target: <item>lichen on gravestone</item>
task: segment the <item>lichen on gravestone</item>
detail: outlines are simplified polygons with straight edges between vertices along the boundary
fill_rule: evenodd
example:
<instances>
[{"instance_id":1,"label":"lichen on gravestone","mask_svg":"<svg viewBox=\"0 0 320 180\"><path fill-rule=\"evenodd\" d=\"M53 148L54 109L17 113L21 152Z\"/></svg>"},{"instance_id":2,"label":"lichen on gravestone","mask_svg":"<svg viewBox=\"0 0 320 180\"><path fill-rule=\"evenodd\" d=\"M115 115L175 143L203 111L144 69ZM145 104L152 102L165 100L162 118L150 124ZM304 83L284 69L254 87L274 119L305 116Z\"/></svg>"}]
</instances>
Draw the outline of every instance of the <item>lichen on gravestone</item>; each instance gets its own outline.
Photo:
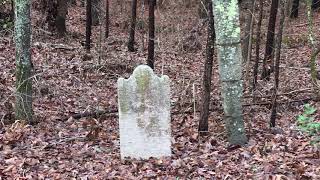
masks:
<instances>
[{"instance_id":1,"label":"lichen on gravestone","mask_svg":"<svg viewBox=\"0 0 320 180\"><path fill-rule=\"evenodd\" d=\"M149 66L141 65L136 68L131 76L127 79L119 78L118 83L118 95L119 117L120 139L120 148L121 158L128 157L145 159L151 157L156 157L171 156L171 142L170 113L170 89L168 76L163 76L159 77L153 73L153 71Z\"/></svg>"}]
</instances>

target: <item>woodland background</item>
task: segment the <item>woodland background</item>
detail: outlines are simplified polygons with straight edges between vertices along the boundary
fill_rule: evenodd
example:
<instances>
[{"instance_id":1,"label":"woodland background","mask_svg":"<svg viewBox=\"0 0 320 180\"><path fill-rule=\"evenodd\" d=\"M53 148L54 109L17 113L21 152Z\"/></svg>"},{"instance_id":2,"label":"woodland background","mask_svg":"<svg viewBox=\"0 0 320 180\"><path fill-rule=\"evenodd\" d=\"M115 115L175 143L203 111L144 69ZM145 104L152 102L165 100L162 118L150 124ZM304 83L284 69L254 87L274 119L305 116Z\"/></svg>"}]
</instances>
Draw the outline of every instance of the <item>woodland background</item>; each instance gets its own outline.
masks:
<instances>
[{"instance_id":1,"label":"woodland background","mask_svg":"<svg viewBox=\"0 0 320 180\"><path fill-rule=\"evenodd\" d=\"M308 103L317 110L311 115L317 123L320 118L319 111L320 105L313 97L313 91L310 76L310 57L313 50L308 41L308 23L306 3L301 1L298 18L286 18L282 40L279 83L276 127L270 128L269 124L274 84L273 74L269 80L258 80L256 90L252 92L252 73L255 56L254 52L248 66L244 66L244 84L244 117L249 143L242 147L229 147L224 129L217 60L214 56L210 105L209 133L204 136L199 136L198 129L204 66L206 55L207 29L207 21L201 12L201 4L196 1L176 1L168 0L158 3L155 13L156 42L155 40L155 73L168 75L172 82L172 113L173 157L158 159L120 161L119 152L116 81L120 77L128 77L137 65L146 63L148 35L148 9L146 3L138 1L135 52L129 52L127 46L130 23L131 1L117 1L109 0L109 37L105 38L103 24L92 26L92 41L90 54L85 48L86 9L81 1L69 4L66 20L66 34L62 35L49 28L42 1L33 1L31 14L32 24L32 58L34 75L33 80L33 110L38 123L34 125L29 125L17 120L12 124L5 124L5 120L14 119L15 46L14 41L13 22L2 20L0 47L0 116L1 120L0 139L0 179L141 179L282 179L320 179L320 157L319 146L311 143L316 137L300 130L296 118L305 112L304 105ZM260 48L261 62L264 53L271 1L264 1ZM312 12L315 39L319 41L320 15L318 10ZM2 1L1 10L1 20L10 16L10 1ZM240 5L242 14L240 18L241 30L245 28L245 12L248 8L243 0ZM101 111L105 113L79 118L75 116L80 113ZM253 44L257 40L254 27L252 40ZM256 25L257 14L253 16ZM277 20L276 31L280 24ZM256 2L256 13L259 8ZM259 78L262 71L260 65ZM196 109L194 114L194 101Z\"/></svg>"}]
</instances>

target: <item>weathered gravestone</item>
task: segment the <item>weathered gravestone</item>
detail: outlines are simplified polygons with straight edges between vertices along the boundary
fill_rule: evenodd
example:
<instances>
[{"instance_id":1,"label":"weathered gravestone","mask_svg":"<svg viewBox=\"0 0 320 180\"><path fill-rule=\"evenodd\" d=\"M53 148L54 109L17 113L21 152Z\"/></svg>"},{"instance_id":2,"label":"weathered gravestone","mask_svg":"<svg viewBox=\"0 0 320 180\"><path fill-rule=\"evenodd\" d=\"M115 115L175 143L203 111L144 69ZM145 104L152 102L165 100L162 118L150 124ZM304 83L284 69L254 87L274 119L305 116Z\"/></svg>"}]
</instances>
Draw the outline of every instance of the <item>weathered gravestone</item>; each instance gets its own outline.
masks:
<instances>
[{"instance_id":1,"label":"weathered gravestone","mask_svg":"<svg viewBox=\"0 0 320 180\"><path fill-rule=\"evenodd\" d=\"M168 76L161 76L160 78L154 74L152 69L148 66L144 65L139 65L134 71L129 79L118 78L118 96L119 116L120 138L120 148L121 158L129 157L146 159L150 157L156 157L171 156L171 138L170 115L170 89Z\"/></svg>"}]
</instances>

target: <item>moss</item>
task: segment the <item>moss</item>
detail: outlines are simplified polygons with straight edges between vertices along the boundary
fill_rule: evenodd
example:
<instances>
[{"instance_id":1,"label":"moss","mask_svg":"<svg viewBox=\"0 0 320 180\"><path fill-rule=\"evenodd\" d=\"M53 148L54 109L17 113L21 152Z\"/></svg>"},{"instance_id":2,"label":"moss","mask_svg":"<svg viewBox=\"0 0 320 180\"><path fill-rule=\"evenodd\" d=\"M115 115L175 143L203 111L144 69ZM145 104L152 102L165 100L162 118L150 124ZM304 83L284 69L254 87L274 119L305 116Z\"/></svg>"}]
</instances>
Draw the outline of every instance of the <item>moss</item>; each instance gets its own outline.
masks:
<instances>
[{"instance_id":1,"label":"moss","mask_svg":"<svg viewBox=\"0 0 320 180\"><path fill-rule=\"evenodd\" d=\"M135 75L138 91L140 93L144 93L147 88L149 87L150 81L150 72L146 70L139 70Z\"/></svg>"},{"instance_id":2,"label":"moss","mask_svg":"<svg viewBox=\"0 0 320 180\"><path fill-rule=\"evenodd\" d=\"M118 81L118 101L120 102L118 102L120 106L119 107L121 112L127 112L129 109L129 104L127 96L126 98L127 93L126 84L125 86L126 80L122 78L119 78Z\"/></svg>"},{"instance_id":3,"label":"moss","mask_svg":"<svg viewBox=\"0 0 320 180\"><path fill-rule=\"evenodd\" d=\"M17 0L15 4L15 14L16 18L15 25L15 30L16 52L16 98L15 113L16 119L22 120L26 120L32 124L33 122L32 99L32 70L30 49L31 39L31 34L30 11L30 0Z\"/></svg>"}]
</instances>

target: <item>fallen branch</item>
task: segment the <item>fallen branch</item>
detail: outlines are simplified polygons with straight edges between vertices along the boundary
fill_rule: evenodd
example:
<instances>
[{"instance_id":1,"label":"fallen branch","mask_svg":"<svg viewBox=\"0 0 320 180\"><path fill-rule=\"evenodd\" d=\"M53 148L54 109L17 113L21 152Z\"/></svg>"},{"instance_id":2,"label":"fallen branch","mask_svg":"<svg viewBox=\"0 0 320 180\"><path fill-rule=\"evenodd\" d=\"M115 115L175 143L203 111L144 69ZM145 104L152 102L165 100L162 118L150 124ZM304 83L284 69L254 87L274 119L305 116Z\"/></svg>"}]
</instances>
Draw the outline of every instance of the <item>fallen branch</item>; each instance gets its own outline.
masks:
<instances>
[{"instance_id":1,"label":"fallen branch","mask_svg":"<svg viewBox=\"0 0 320 180\"><path fill-rule=\"evenodd\" d=\"M277 96L287 96L298 93L308 93L306 92L310 93L312 89L310 88L304 88L306 89L302 89L294 90L289 92L281 93L277 94ZM248 96L244 96L244 98L254 98L252 97L257 98L269 98L273 97L272 95L260 96L246 95Z\"/></svg>"},{"instance_id":2,"label":"fallen branch","mask_svg":"<svg viewBox=\"0 0 320 180\"><path fill-rule=\"evenodd\" d=\"M118 117L118 110L116 109L112 109L108 110L103 110L92 112L86 112L78 113L71 115L72 118L77 119L79 119L85 117L90 117L94 118L103 117ZM282 101L277 103L280 104L286 104L299 102L302 104L304 104L308 102L313 100L316 101L312 98L304 98L306 99L302 99L287 101ZM172 115L185 114L193 114L194 112L194 110L193 109L189 109L187 110L182 111L180 110L172 111L171 113ZM271 102L259 102L255 103L243 104L244 107L256 105L270 105L273 103ZM220 111L224 110L220 107L222 106L218 106L214 108L212 108L210 109L211 113L213 111ZM69 119L70 117L71 116L61 119L63 120L61 121L65 121ZM198 109L196 112L200 112Z\"/></svg>"},{"instance_id":3,"label":"fallen branch","mask_svg":"<svg viewBox=\"0 0 320 180\"><path fill-rule=\"evenodd\" d=\"M35 46L38 48L49 48L60 49L72 51L78 48L76 47L69 46L62 44L58 44L46 43L40 42L36 42L32 45Z\"/></svg>"}]
</instances>

